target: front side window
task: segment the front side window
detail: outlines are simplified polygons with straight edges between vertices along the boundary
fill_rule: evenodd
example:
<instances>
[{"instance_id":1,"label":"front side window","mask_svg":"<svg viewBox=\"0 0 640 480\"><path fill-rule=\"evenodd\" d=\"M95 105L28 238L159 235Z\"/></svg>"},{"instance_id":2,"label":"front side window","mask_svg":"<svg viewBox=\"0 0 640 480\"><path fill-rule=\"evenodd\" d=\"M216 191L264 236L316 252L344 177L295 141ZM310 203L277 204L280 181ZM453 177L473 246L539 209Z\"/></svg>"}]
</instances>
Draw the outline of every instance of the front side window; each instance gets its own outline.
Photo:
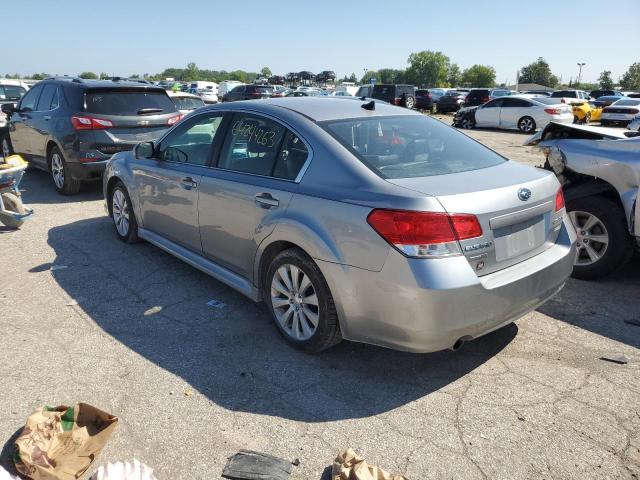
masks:
<instances>
[{"instance_id":1,"label":"front side window","mask_svg":"<svg viewBox=\"0 0 640 480\"><path fill-rule=\"evenodd\" d=\"M265 176L272 176L274 171L287 130L283 125L269 119L255 115L247 114L236 114L229 129L225 143L219 160L218 167L239 172Z\"/></svg>"},{"instance_id":2,"label":"front side window","mask_svg":"<svg viewBox=\"0 0 640 480\"><path fill-rule=\"evenodd\" d=\"M162 141L158 149L157 157L162 160L171 162L184 163L203 166L207 164L213 141L223 119L222 115L212 116L207 115L194 118L178 127Z\"/></svg>"},{"instance_id":3,"label":"front side window","mask_svg":"<svg viewBox=\"0 0 640 480\"><path fill-rule=\"evenodd\" d=\"M37 85L27 92L27 93L22 99L19 106L20 110L25 111L33 111L36 109L36 105L39 97L42 90L42 85Z\"/></svg>"},{"instance_id":4,"label":"front side window","mask_svg":"<svg viewBox=\"0 0 640 480\"><path fill-rule=\"evenodd\" d=\"M452 128L437 121L421 115L405 115L391 117L361 118L323 122L319 124L351 151L358 159L383 178L407 178L432 176L476 170L501 164L506 160L491 150Z\"/></svg>"}]
</instances>

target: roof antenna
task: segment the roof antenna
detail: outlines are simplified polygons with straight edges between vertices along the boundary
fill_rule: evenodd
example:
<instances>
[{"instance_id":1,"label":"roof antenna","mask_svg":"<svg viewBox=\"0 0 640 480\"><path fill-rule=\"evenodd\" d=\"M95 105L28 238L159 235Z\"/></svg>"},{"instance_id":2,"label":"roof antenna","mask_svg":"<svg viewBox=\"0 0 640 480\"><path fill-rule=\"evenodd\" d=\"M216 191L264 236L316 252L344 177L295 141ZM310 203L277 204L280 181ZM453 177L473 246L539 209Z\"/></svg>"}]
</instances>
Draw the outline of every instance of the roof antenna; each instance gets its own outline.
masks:
<instances>
[{"instance_id":1,"label":"roof antenna","mask_svg":"<svg viewBox=\"0 0 640 480\"><path fill-rule=\"evenodd\" d=\"M375 110L375 101L371 100L371 101L365 104L363 104L360 106L364 109L371 111Z\"/></svg>"}]
</instances>

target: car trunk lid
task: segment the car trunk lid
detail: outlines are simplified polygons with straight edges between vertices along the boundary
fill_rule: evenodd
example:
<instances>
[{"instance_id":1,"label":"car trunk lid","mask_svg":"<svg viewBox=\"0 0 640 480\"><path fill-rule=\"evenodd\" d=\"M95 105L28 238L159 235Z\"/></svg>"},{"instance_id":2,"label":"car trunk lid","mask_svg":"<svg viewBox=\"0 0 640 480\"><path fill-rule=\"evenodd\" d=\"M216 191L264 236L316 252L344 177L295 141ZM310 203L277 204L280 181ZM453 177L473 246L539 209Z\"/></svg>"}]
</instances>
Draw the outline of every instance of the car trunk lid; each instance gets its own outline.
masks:
<instances>
[{"instance_id":1,"label":"car trunk lid","mask_svg":"<svg viewBox=\"0 0 640 480\"><path fill-rule=\"evenodd\" d=\"M559 188L558 182L552 173L511 162L484 169L446 175L386 180L392 183L428 195L436 197L448 213L472 214L476 216L482 228L482 236L460 241L460 246L464 255L479 276L491 273L518 263L542 252L555 243L562 221L562 211L555 212L556 198Z\"/></svg>"}]
</instances>

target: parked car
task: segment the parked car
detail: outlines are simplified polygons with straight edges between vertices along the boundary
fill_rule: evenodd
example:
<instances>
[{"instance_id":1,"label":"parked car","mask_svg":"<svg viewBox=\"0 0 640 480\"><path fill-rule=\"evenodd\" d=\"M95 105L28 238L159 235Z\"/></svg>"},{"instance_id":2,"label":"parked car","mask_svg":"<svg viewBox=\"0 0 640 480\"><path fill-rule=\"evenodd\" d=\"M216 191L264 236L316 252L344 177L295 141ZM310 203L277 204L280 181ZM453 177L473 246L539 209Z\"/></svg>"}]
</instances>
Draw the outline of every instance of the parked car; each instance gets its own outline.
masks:
<instances>
[{"instance_id":1,"label":"parked car","mask_svg":"<svg viewBox=\"0 0 640 480\"><path fill-rule=\"evenodd\" d=\"M594 105L601 108L608 107L608 106L624 97L616 96L602 96L593 101Z\"/></svg>"},{"instance_id":2,"label":"parked car","mask_svg":"<svg viewBox=\"0 0 640 480\"><path fill-rule=\"evenodd\" d=\"M575 98L583 100L590 100L589 94L587 92L580 90L560 90L552 93L550 97L555 98L570 99ZM563 103L567 102L565 100Z\"/></svg>"},{"instance_id":3,"label":"parked car","mask_svg":"<svg viewBox=\"0 0 640 480\"><path fill-rule=\"evenodd\" d=\"M269 78L269 83L273 85L283 85L285 81L285 77L284 76L274 75Z\"/></svg>"},{"instance_id":4,"label":"parked car","mask_svg":"<svg viewBox=\"0 0 640 480\"><path fill-rule=\"evenodd\" d=\"M219 83L218 88L218 98L221 102L225 95L236 87L244 84L242 82L231 80L227 80Z\"/></svg>"},{"instance_id":5,"label":"parked car","mask_svg":"<svg viewBox=\"0 0 640 480\"><path fill-rule=\"evenodd\" d=\"M19 80L1 78L0 81L0 105L7 103L16 104L25 95L29 88L25 83ZM0 111L0 142L2 142L2 155L6 158L9 154L9 141L7 136L5 139L6 130L8 125L7 121L7 117L4 113Z\"/></svg>"},{"instance_id":6,"label":"parked car","mask_svg":"<svg viewBox=\"0 0 640 480\"><path fill-rule=\"evenodd\" d=\"M38 83L22 98L16 108L11 104L2 105L3 112L9 116L9 133L3 137L9 141L9 150L23 156L31 165L51 173L55 188L61 194L74 194L78 192L83 181L99 180L107 162L113 153L130 150L140 141L155 140L182 117L164 89L156 86L130 82L87 80L70 77L46 79Z\"/></svg>"},{"instance_id":7,"label":"parked car","mask_svg":"<svg viewBox=\"0 0 640 480\"><path fill-rule=\"evenodd\" d=\"M523 91L519 93L526 94L530 94L542 96L551 96L552 92L544 90L526 90L528 91Z\"/></svg>"},{"instance_id":8,"label":"parked car","mask_svg":"<svg viewBox=\"0 0 640 480\"><path fill-rule=\"evenodd\" d=\"M286 94L290 92L290 89L285 87L281 85L271 85L273 91L271 96L276 98L285 96Z\"/></svg>"},{"instance_id":9,"label":"parked car","mask_svg":"<svg viewBox=\"0 0 640 480\"><path fill-rule=\"evenodd\" d=\"M482 105L490 100L490 90L488 89L473 88L469 92L465 98L465 102L464 104L466 107Z\"/></svg>"},{"instance_id":10,"label":"parked car","mask_svg":"<svg viewBox=\"0 0 640 480\"><path fill-rule=\"evenodd\" d=\"M205 88L203 89L198 89L197 91L197 95L199 95L206 104L213 104L218 103L219 99L219 98L217 94L213 89Z\"/></svg>"},{"instance_id":11,"label":"parked car","mask_svg":"<svg viewBox=\"0 0 640 480\"><path fill-rule=\"evenodd\" d=\"M345 96L352 97L353 95L346 90L336 90L331 93L331 96L336 96L340 97L341 96Z\"/></svg>"},{"instance_id":12,"label":"parked car","mask_svg":"<svg viewBox=\"0 0 640 480\"><path fill-rule=\"evenodd\" d=\"M624 97L602 110L600 123L604 126L614 124L620 124L624 126L628 125L640 111L640 98L626 98Z\"/></svg>"},{"instance_id":13,"label":"parked car","mask_svg":"<svg viewBox=\"0 0 640 480\"><path fill-rule=\"evenodd\" d=\"M527 141L527 145L538 145L546 157L545 168L555 173L563 186L568 214L577 232L578 239L573 274L577 278L591 280L603 277L622 267L640 245L640 187L640 137L628 138L621 132L604 128L551 123Z\"/></svg>"},{"instance_id":14,"label":"parked car","mask_svg":"<svg viewBox=\"0 0 640 480\"><path fill-rule=\"evenodd\" d=\"M455 91L454 89L448 88L431 88L427 90L430 92L430 93L434 103L438 102L441 97L451 91Z\"/></svg>"},{"instance_id":15,"label":"parked car","mask_svg":"<svg viewBox=\"0 0 640 480\"><path fill-rule=\"evenodd\" d=\"M455 113L453 125L462 128L487 127L494 128L517 129L524 133L532 133L538 128L542 128L552 121L563 123L571 123L573 119L573 114L569 106L560 104L556 100L549 101L549 97L531 98L524 98L516 96L509 96L492 100L480 106L464 108Z\"/></svg>"},{"instance_id":16,"label":"parked car","mask_svg":"<svg viewBox=\"0 0 640 480\"><path fill-rule=\"evenodd\" d=\"M595 90L591 91L589 95L594 99L599 99L600 97L607 96L616 96L620 97L623 96L621 92L613 90L605 89L597 89L599 90Z\"/></svg>"},{"instance_id":17,"label":"parked car","mask_svg":"<svg viewBox=\"0 0 640 480\"><path fill-rule=\"evenodd\" d=\"M198 108L205 106L205 103L202 97L192 94L185 92L167 92L177 109L183 116Z\"/></svg>"},{"instance_id":18,"label":"parked car","mask_svg":"<svg viewBox=\"0 0 640 480\"><path fill-rule=\"evenodd\" d=\"M312 89L309 89L305 90L298 90L290 91L284 96L287 97L316 97L321 96L321 94L319 90Z\"/></svg>"},{"instance_id":19,"label":"parked car","mask_svg":"<svg viewBox=\"0 0 640 480\"><path fill-rule=\"evenodd\" d=\"M509 96L513 94L514 93L510 90L506 89L492 89L489 91L489 95L490 99L493 99L505 96Z\"/></svg>"},{"instance_id":20,"label":"parked car","mask_svg":"<svg viewBox=\"0 0 640 480\"><path fill-rule=\"evenodd\" d=\"M435 104L435 102L429 89L419 89L415 91L415 108L417 109L432 110Z\"/></svg>"},{"instance_id":21,"label":"parked car","mask_svg":"<svg viewBox=\"0 0 640 480\"><path fill-rule=\"evenodd\" d=\"M355 96L358 97L366 97L378 99L396 105L405 107L411 110L415 105L415 89L413 85L395 84L377 84L373 85L362 85L358 90Z\"/></svg>"},{"instance_id":22,"label":"parked car","mask_svg":"<svg viewBox=\"0 0 640 480\"><path fill-rule=\"evenodd\" d=\"M599 121L601 117L602 108L596 107L594 103L585 101L580 102L571 102L570 104L574 118L573 123L578 123L587 124L593 121Z\"/></svg>"},{"instance_id":23,"label":"parked car","mask_svg":"<svg viewBox=\"0 0 640 480\"><path fill-rule=\"evenodd\" d=\"M266 85L240 85L224 95L222 101L225 102L229 102L243 100L259 99L270 98L273 92L273 87Z\"/></svg>"},{"instance_id":24,"label":"parked car","mask_svg":"<svg viewBox=\"0 0 640 480\"><path fill-rule=\"evenodd\" d=\"M640 132L640 114L635 116L632 120L627 126L628 129L634 131Z\"/></svg>"},{"instance_id":25,"label":"parked car","mask_svg":"<svg viewBox=\"0 0 640 480\"><path fill-rule=\"evenodd\" d=\"M467 93L454 91L449 91L438 100L437 105L437 111L441 113L455 112L464 107L464 101Z\"/></svg>"},{"instance_id":26,"label":"parked car","mask_svg":"<svg viewBox=\"0 0 640 480\"><path fill-rule=\"evenodd\" d=\"M336 77L336 75L334 71L322 71L316 76L316 80L319 82L331 82L335 81Z\"/></svg>"},{"instance_id":27,"label":"parked car","mask_svg":"<svg viewBox=\"0 0 640 480\"><path fill-rule=\"evenodd\" d=\"M156 142L141 142L134 151L113 155L103 180L103 190L116 235L126 243L141 238L169 252L257 301L264 300L278 329L290 344L315 353L346 339L416 352L454 348L507 324L539 306L560 290L572 270L576 236L565 211L560 184L553 173L509 161L467 136L427 116L380 102L330 97L273 99L208 106L187 118Z\"/></svg>"}]
</instances>

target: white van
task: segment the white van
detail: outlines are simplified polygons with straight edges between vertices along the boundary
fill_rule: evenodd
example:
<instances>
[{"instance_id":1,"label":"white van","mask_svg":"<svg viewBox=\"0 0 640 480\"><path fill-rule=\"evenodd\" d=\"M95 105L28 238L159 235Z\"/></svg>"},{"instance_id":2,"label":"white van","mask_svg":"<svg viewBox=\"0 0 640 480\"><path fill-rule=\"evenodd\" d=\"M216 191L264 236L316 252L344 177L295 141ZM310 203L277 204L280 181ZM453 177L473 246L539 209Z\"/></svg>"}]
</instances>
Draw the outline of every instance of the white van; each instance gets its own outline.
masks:
<instances>
[{"instance_id":1,"label":"white van","mask_svg":"<svg viewBox=\"0 0 640 480\"><path fill-rule=\"evenodd\" d=\"M200 90L207 89L213 90L213 92L217 94L218 92L218 84L214 82L210 81L193 81L189 83L189 88L192 88Z\"/></svg>"}]
</instances>

